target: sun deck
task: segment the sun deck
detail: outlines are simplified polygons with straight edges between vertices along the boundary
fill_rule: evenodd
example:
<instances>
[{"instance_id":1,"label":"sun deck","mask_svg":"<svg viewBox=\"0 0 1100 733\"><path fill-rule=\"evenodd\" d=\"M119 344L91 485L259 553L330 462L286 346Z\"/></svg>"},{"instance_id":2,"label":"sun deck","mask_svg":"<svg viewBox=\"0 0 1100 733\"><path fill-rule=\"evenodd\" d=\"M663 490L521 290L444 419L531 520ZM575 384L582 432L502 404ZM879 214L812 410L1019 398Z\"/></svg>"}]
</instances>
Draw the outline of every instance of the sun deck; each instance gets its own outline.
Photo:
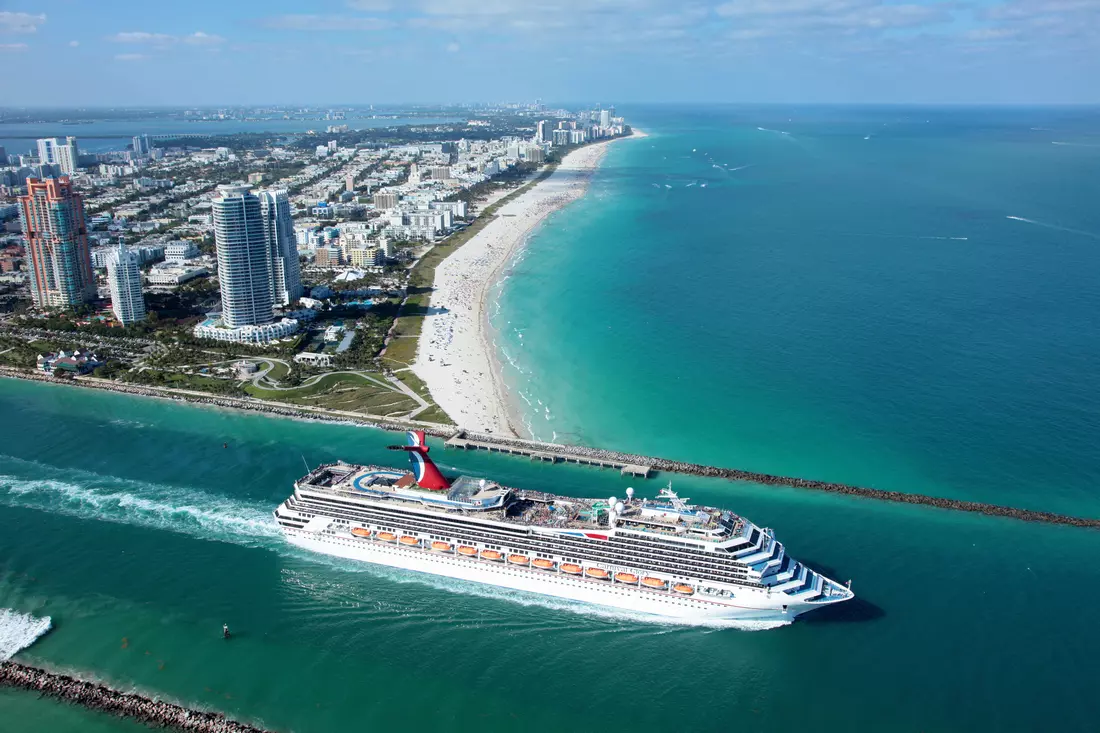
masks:
<instances>
[{"instance_id":1,"label":"sun deck","mask_svg":"<svg viewBox=\"0 0 1100 733\"><path fill-rule=\"evenodd\" d=\"M418 488L411 473L391 468L337 463L319 467L298 482L298 487L411 502L442 513L475 511L486 518L533 527L597 531L607 531L611 525L623 530L708 542L722 542L741 535L750 524L731 512L714 508L690 506L671 494L673 501L628 500L616 514L608 499L570 497L529 490L516 490L479 478L460 476L445 492Z\"/></svg>"}]
</instances>

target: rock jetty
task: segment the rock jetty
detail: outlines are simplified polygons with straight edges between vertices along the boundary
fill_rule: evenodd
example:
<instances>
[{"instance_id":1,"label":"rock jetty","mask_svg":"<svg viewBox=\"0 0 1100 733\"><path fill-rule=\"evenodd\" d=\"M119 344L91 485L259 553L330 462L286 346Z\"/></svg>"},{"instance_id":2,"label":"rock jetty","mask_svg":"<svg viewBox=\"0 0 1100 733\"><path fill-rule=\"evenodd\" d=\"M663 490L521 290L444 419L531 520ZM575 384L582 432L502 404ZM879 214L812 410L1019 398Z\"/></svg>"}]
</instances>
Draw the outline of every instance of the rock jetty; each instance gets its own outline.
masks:
<instances>
[{"instance_id":1,"label":"rock jetty","mask_svg":"<svg viewBox=\"0 0 1100 733\"><path fill-rule=\"evenodd\" d=\"M43 696L59 699L97 711L138 721L150 726L203 733L267 733L267 729L231 720L219 713L196 710L130 693L124 693L102 685L12 662L0 663L0 685L36 692Z\"/></svg>"},{"instance_id":2,"label":"rock jetty","mask_svg":"<svg viewBox=\"0 0 1100 733\"><path fill-rule=\"evenodd\" d=\"M221 397L199 392L128 384L89 377L59 379L45 373L0 366L0 375L45 382L90 387L117 392L227 408L249 410L282 417L343 423L396 431L412 429L423 430L430 435L446 439L458 435L481 442L555 454L564 458L571 455L650 467L658 471L742 481L771 486L780 486L828 492L863 498L981 514L1025 521L1093 528L1100 528L1100 519L1077 517L1049 512L998 505L802 478L776 475L679 461L581 446L547 443L493 434L456 431L454 427L417 421L395 420L382 417L245 398Z\"/></svg>"}]
</instances>

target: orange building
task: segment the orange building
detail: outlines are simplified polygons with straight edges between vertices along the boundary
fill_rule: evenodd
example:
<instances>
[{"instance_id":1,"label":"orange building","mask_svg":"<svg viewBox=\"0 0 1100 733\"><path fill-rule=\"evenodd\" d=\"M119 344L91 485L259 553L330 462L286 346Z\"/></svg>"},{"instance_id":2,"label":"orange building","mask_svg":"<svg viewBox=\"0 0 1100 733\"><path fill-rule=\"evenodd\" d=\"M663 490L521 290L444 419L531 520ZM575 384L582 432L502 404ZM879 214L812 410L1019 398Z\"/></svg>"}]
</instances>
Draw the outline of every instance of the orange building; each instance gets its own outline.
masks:
<instances>
[{"instance_id":1,"label":"orange building","mask_svg":"<svg viewBox=\"0 0 1100 733\"><path fill-rule=\"evenodd\" d=\"M19 198L32 295L35 304L40 307L73 307L96 297L96 288L90 257L82 196L74 192L70 179L66 176L42 180L34 178L27 179L28 194Z\"/></svg>"}]
</instances>

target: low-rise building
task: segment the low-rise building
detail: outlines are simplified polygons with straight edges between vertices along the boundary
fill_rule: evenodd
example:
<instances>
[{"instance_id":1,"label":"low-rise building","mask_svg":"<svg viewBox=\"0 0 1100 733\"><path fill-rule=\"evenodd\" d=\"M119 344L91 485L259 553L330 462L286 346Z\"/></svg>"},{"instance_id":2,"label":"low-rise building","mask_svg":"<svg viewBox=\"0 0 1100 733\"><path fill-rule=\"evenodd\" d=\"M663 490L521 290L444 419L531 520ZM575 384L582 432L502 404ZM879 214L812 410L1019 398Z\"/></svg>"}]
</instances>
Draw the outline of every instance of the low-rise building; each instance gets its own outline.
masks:
<instances>
[{"instance_id":1,"label":"low-rise building","mask_svg":"<svg viewBox=\"0 0 1100 733\"><path fill-rule=\"evenodd\" d=\"M257 325L249 325L232 328L225 326L218 318L208 318L194 327L193 333L196 337L223 342L261 344L268 343L276 339L292 335L299 330L299 321L292 319L284 318L276 322Z\"/></svg>"},{"instance_id":2,"label":"low-rise building","mask_svg":"<svg viewBox=\"0 0 1100 733\"><path fill-rule=\"evenodd\" d=\"M103 364L103 360L90 351L80 350L68 352L63 350L58 352L38 355L36 362L38 370L51 373L58 369L75 374L86 374Z\"/></svg>"}]
</instances>

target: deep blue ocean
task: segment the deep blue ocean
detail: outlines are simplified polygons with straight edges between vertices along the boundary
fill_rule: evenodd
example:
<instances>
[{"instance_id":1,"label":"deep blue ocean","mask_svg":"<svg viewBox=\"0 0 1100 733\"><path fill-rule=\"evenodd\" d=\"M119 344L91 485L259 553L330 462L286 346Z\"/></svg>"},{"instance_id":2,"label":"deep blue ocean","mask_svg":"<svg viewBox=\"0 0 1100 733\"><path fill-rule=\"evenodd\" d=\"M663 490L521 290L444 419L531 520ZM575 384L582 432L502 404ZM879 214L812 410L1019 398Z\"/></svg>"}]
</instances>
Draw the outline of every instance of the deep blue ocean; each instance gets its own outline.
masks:
<instances>
[{"instance_id":1,"label":"deep blue ocean","mask_svg":"<svg viewBox=\"0 0 1100 733\"><path fill-rule=\"evenodd\" d=\"M859 599L769 632L677 626L573 604L312 556L287 547L269 516L308 464L335 459L392 464L391 433L277 419L84 390L0 380L0 606L54 619L55 629L19 657L298 733L355 729L513 730L927 732L1097 730L1100 639L1093 630L1100 600L1100 533L782 488L682 477L627 480L612 472L432 448L447 471L493 476L507 484L598 497L635 489L652 496L666 480L697 502L728 506L775 530L793 555L840 579L851 579ZM507 374L536 434L718 464L1100 516L1097 293L1100 271L1100 117L1088 110L638 108L620 110L651 137L614 143L586 198L557 213L527 244L500 292L499 343L519 369ZM0 690L0 732L135 731L134 726L20 693ZM228 646L219 636L222 622L239 632Z\"/></svg>"}]
</instances>

